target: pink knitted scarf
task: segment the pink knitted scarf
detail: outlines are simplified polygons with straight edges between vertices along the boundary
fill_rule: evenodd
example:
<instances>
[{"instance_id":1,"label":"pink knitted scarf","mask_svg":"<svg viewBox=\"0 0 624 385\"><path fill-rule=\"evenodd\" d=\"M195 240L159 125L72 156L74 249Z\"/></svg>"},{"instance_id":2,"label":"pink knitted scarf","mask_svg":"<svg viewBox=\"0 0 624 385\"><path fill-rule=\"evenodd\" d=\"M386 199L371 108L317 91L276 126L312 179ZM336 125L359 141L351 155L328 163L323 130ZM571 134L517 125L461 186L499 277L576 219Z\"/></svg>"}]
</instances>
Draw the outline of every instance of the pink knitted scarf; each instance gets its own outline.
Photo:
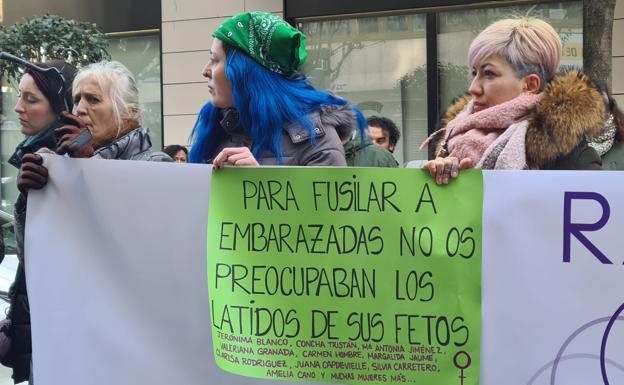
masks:
<instances>
[{"instance_id":1,"label":"pink knitted scarf","mask_svg":"<svg viewBox=\"0 0 624 385\"><path fill-rule=\"evenodd\" d=\"M460 159L470 158L475 164L480 161L485 152L508 127L519 121L524 119L535 106L541 97L539 94L523 93L516 98L478 112L473 112L474 100L470 101L458 115L441 130L445 130L445 141L447 142L448 156L453 156ZM435 133L429 137L434 137ZM429 139L423 145L427 144Z\"/></svg>"}]
</instances>

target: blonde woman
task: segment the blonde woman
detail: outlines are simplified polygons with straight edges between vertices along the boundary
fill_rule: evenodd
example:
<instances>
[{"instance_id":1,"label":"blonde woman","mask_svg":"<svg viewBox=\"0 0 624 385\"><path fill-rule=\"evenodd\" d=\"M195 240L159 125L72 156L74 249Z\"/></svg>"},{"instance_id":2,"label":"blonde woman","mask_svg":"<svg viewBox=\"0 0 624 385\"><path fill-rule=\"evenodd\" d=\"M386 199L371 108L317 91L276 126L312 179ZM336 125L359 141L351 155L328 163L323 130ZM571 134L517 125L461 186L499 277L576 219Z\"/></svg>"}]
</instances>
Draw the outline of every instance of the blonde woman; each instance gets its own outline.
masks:
<instances>
[{"instance_id":1,"label":"blonde woman","mask_svg":"<svg viewBox=\"0 0 624 385\"><path fill-rule=\"evenodd\" d=\"M605 115L604 105L597 87L584 75L576 70L557 75L562 47L560 38L548 23L534 18L502 19L490 25L474 39L469 49L468 61L474 77L468 91L469 96L460 99L448 109L442 120L442 128L431 136L423 145L432 140L436 141L436 158L423 166L436 180L437 184L445 184L458 175L460 169L475 167L486 169L601 169L600 157L587 143L587 138L601 131Z\"/></svg>"}]
</instances>

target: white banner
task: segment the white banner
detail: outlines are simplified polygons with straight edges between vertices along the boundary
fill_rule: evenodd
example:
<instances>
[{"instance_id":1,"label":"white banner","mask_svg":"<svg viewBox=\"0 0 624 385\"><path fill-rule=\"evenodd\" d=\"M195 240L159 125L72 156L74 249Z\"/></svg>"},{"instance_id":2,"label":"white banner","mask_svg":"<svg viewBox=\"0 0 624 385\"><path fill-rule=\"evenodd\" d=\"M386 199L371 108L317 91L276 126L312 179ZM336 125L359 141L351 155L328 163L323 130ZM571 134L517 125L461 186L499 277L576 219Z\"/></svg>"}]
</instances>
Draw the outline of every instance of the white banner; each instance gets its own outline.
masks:
<instances>
[{"instance_id":1,"label":"white banner","mask_svg":"<svg viewBox=\"0 0 624 385\"><path fill-rule=\"evenodd\" d=\"M30 192L27 222L27 280L32 313L34 376L37 385L214 384L265 384L273 382L231 375L216 367L212 351L206 277L206 232L211 166L96 160L74 160L55 156L49 160L50 182L44 190ZM603 384L605 375L611 385L624 383L624 329L617 313L624 300L623 263L624 194L621 181L624 175L616 172L485 172L483 263L483 306L481 384L572 385ZM565 239L570 239L570 252L564 253Z\"/></svg>"},{"instance_id":2,"label":"white banner","mask_svg":"<svg viewBox=\"0 0 624 385\"><path fill-rule=\"evenodd\" d=\"M26 242L27 277L32 323L34 381L38 385L116 385L267 384L263 381L233 375L216 368L212 347L206 276L206 235L211 166L152 162L97 160L77 160L54 156L48 160L50 179L44 191L30 191L28 206Z\"/></svg>"},{"instance_id":3,"label":"white banner","mask_svg":"<svg viewBox=\"0 0 624 385\"><path fill-rule=\"evenodd\" d=\"M484 172L484 194L483 235L481 384L564 385L624 384L624 326L622 319L612 322L610 333L606 333L610 321L624 302L624 188L622 172L516 172ZM564 250L569 240L569 253Z\"/></svg>"}]
</instances>

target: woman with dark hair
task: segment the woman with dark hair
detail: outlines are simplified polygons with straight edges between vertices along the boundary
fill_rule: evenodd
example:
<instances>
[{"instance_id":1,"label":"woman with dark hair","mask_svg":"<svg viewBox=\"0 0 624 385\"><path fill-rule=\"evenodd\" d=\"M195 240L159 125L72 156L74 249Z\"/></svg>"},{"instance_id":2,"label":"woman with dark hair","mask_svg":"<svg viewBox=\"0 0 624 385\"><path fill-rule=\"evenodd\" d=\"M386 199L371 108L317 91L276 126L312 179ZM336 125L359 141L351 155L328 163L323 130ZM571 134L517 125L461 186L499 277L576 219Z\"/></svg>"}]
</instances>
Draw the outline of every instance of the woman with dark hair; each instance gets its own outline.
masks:
<instances>
[{"instance_id":1,"label":"woman with dark hair","mask_svg":"<svg viewBox=\"0 0 624 385\"><path fill-rule=\"evenodd\" d=\"M25 153L34 152L44 147L54 150L56 145L53 129L57 127L56 120L62 111L70 112L73 104L71 90L71 85L77 70L74 66L58 59L43 63L36 63L40 68L55 68L62 77L64 84L60 84L60 78L28 68L24 72L18 88L19 98L14 110L18 115L21 133L26 137L16 148L14 154L10 157L9 162L19 169L21 162L21 158Z\"/></svg>"},{"instance_id":2,"label":"woman with dark hair","mask_svg":"<svg viewBox=\"0 0 624 385\"><path fill-rule=\"evenodd\" d=\"M216 168L226 165L291 165L346 166L342 141L350 138L354 130L359 129L362 134L366 124L363 116L345 100L330 93L317 90L299 72L306 58L304 35L277 16L263 12L245 12L237 15L223 23L213 34L215 38L212 45L210 59L203 71L203 75L207 78L212 101L205 104L200 113L192 133L192 146L189 160L194 163L213 163Z\"/></svg>"},{"instance_id":3,"label":"woman with dark hair","mask_svg":"<svg viewBox=\"0 0 624 385\"><path fill-rule=\"evenodd\" d=\"M27 68L20 80L18 91L19 97L14 109L18 115L21 133L27 138L19 144L9 162L19 168L24 155L37 151L43 147L54 149L56 142L54 131L59 114L72 108L71 84L78 69L62 61L55 60L36 64L43 68L55 68L62 76L63 84L59 84L59 77L55 77ZM31 359L32 354L30 324L30 313L26 285L24 254L24 241L27 200L27 191L20 188L20 193L15 204L15 232L17 247L18 265L15 280L9 292L10 308L1 330L6 336L0 344L0 363L13 369L13 379L16 384L30 379Z\"/></svg>"},{"instance_id":4,"label":"woman with dark hair","mask_svg":"<svg viewBox=\"0 0 624 385\"><path fill-rule=\"evenodd\" d=\"M606 117L603 129L599 135L589 138L588 144L598 152L602 161L603 170L624 170L624 114L620 109L616 101L611 95L608 88L604 82L598 81L596 85L602 96L605 103Z\"/></svg>"},{"instance_id":5,"label":"woman with dark hair","mask_svg":"<svg viewBox=\"0 0 624 385\"><path fill-rule=\"evenodd\" d=\"M164 147L163 152L170 156L175 162L180 163L187 163L188 155L188 150L186 147L179 145L171 145Z\"/></svg>"}]
</instances>

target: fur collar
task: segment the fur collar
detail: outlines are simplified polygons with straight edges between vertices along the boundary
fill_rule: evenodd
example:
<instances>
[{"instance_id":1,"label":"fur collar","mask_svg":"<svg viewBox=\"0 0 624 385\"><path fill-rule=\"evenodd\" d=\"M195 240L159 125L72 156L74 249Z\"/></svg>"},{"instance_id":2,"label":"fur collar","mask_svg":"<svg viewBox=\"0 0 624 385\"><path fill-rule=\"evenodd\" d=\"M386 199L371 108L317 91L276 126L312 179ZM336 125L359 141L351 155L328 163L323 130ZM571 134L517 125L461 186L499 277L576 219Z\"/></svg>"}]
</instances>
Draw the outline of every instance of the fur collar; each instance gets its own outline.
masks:
<instances>
[{"instance_id":1,"label":"fur collar","mask_svg":"<svg viewBox=\"0 0 624 385\"><path fill-rule=\"evenodd\" d=\"M351 105L326 105L321 107L320 118L321 124L324 126L334 126L341 140L345 140L351 137L354 131L357 131L359 126L356 115Z\"/></svg>"},{"instance_id":2,"label":"fur collar","mask_svg":"<svg viewBox=\"0 0 624 385\"><path fill-rule=\"evenodd\" d=\"M539 168L570 152L580 143L588 137L594 136L600 133L604 124L605 110L604 103L598 91L591 80L584 74L575 70L557 75L545 88L542 97L529 117L529 123L525 140L527 160L530 166ZM471 99L469 95L456 100L448 109L441 120L442 128L459 113Z\"/></svg>"},{"instance_id":3,"label":"fur collar","mask_svg":"<svg viewBox=\"0 0 624 385\"><path fill-rule=\"evenodd\" d=\"M320 110L312 113L308 117L313 124L316 125L316 135L325 135L325 130L331 128L335 129L339 137L343 142L351 138L353 132L359 130L359 125L356 114L351 105L323 105ZM298 143L310 140L310 133L307 128L302 125L299 121L295 121L286 126L285 130L291 138L294 143Z\"/></svg>"}]
</instances>

